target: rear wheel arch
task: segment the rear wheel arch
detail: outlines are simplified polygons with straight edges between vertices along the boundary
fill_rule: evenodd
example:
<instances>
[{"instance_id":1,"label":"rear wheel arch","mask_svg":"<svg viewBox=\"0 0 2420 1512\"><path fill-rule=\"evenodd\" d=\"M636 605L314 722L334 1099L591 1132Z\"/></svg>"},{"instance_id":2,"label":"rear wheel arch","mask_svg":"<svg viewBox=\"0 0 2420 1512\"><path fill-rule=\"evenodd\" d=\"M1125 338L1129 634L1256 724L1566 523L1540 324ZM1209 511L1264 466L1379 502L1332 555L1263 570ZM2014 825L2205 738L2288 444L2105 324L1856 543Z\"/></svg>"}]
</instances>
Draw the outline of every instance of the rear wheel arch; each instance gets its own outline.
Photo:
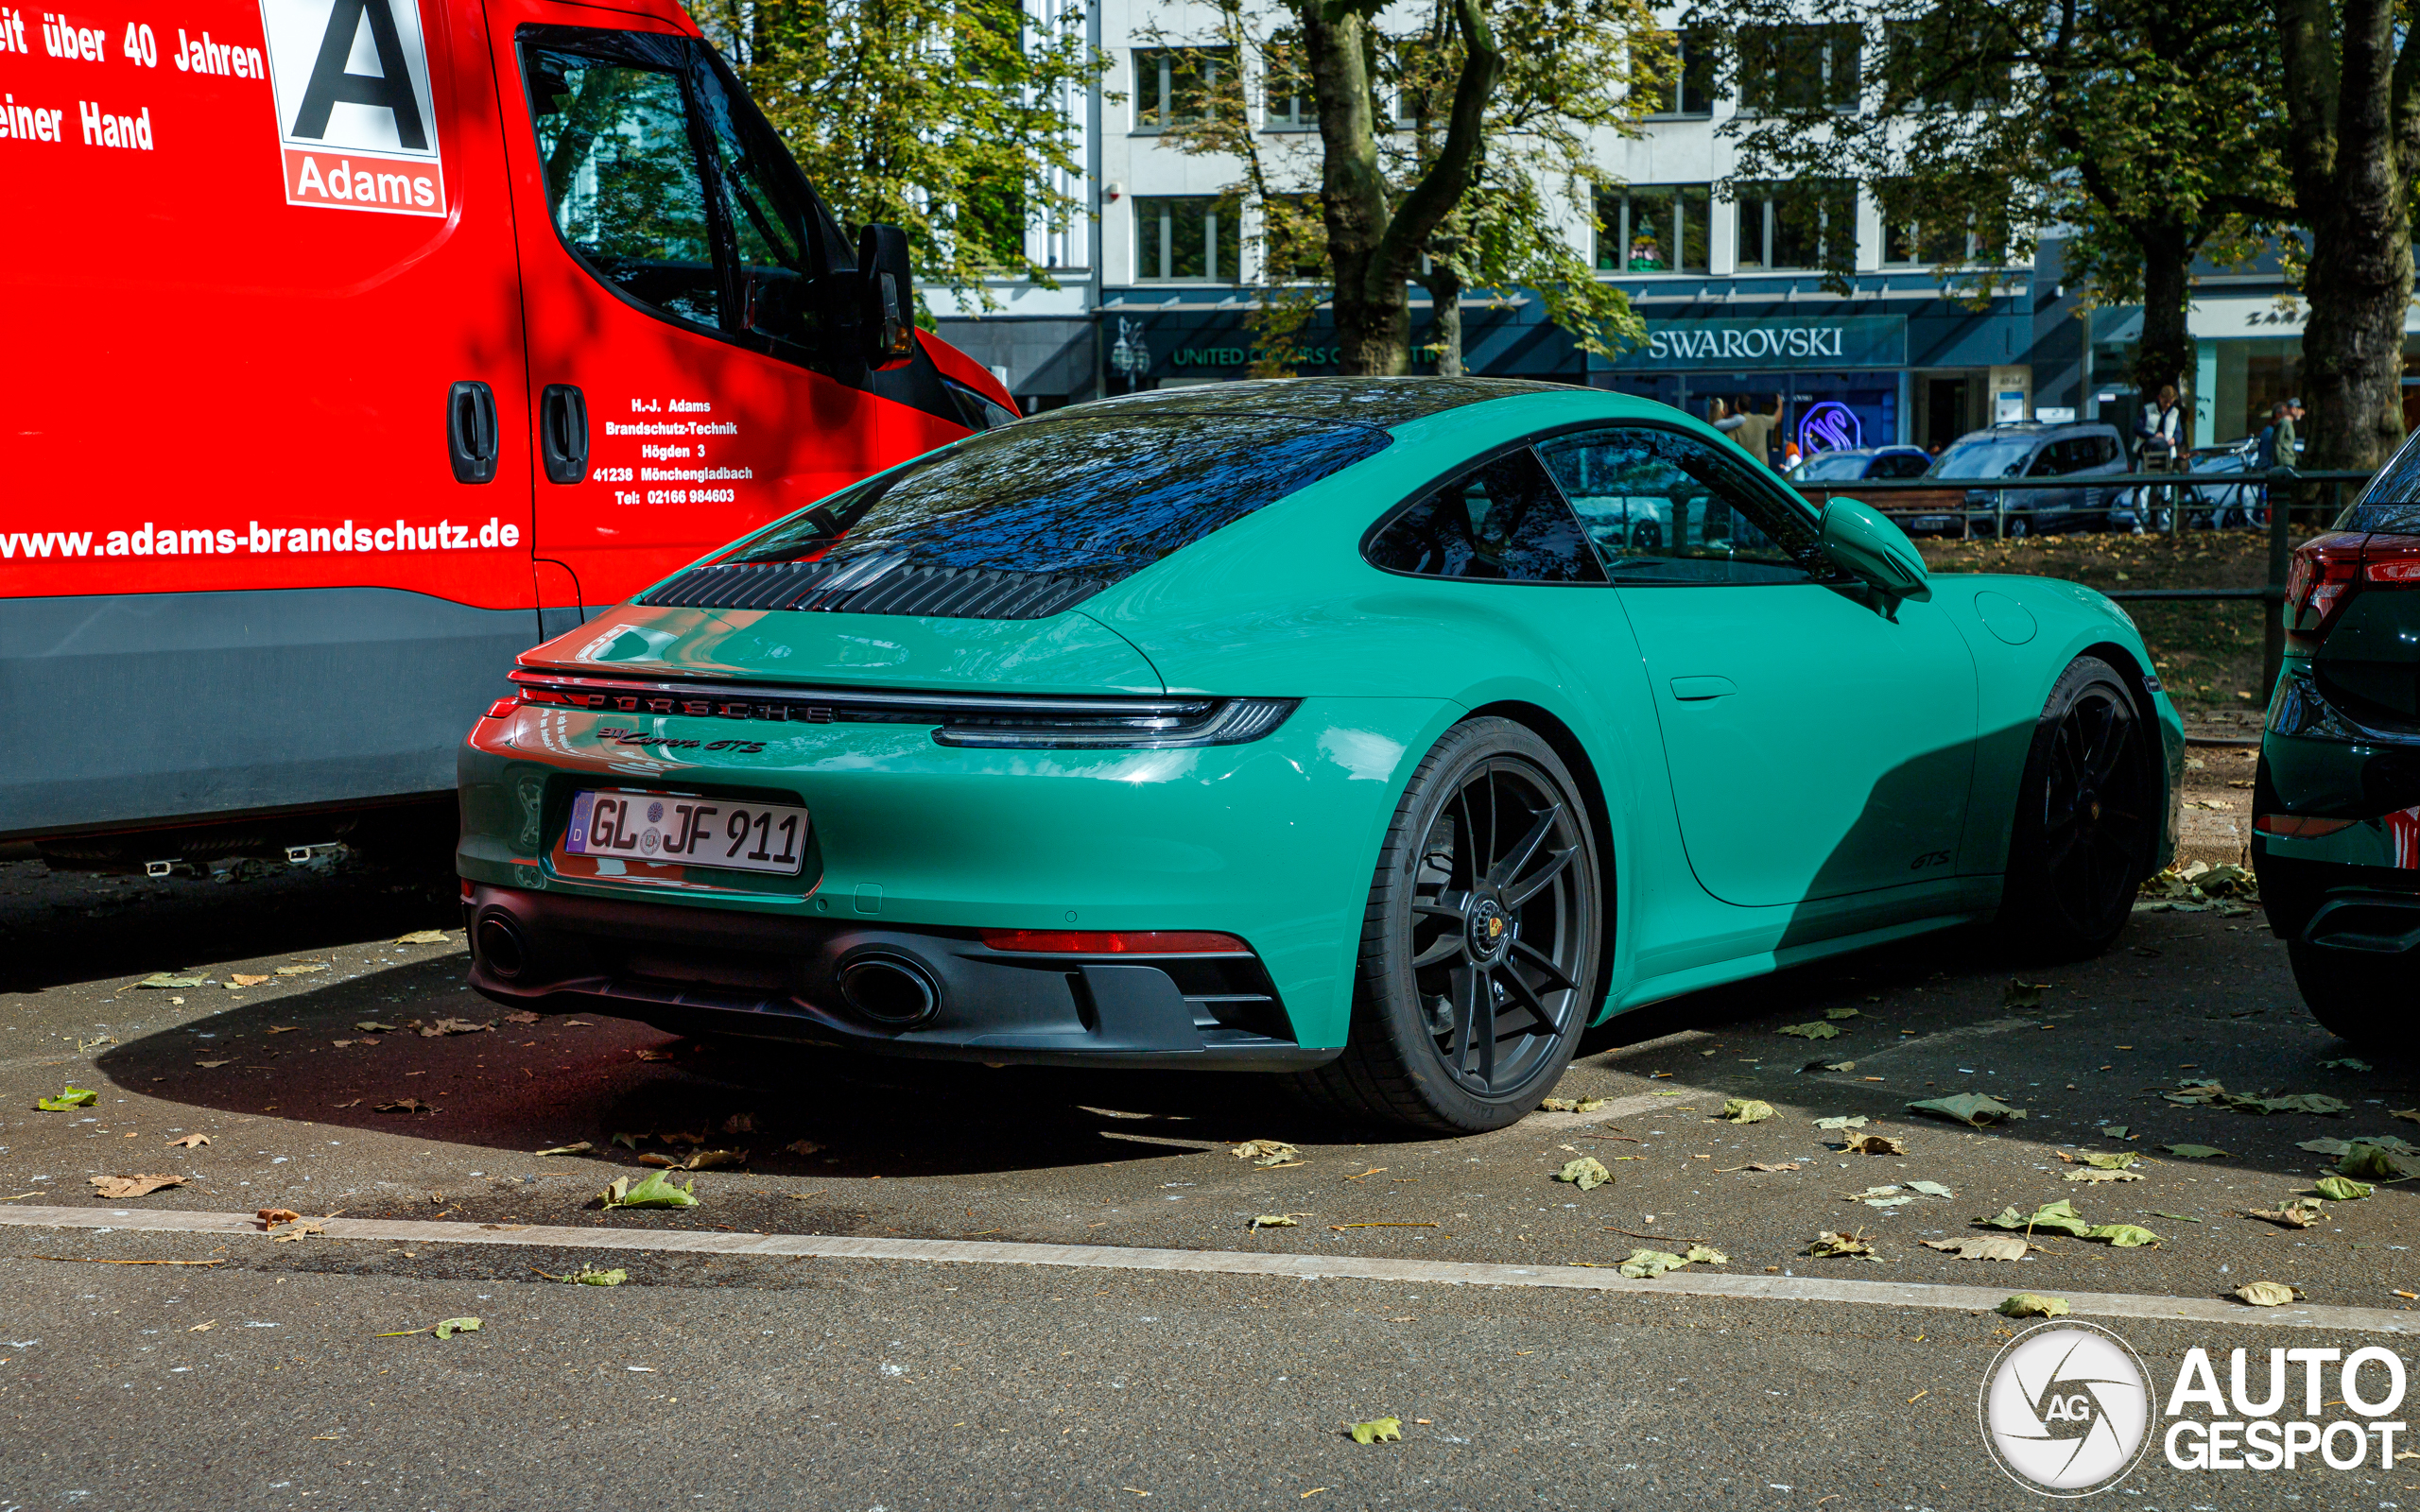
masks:
<instances>
[{"instance_id":1,"label":"rear wheel arch","mask_svg":"<svg viewBox=\"0 0 2420 1512\"><path fill-rule=\"evenodd\" d=\"M1591 830L1596 844L1601 898L1598 964L1600 980L1590 1012L1590 1023L1610 995L1617 939L1616 932L1622 879L1608 798L1595 763L1584 745L1567 724L1544 706L1518 700L1505 700L1473 709L1463 718L1497 717L1524 726L1545 742L1566 765L1588 808Z\"/></svg>"}]
</instances>

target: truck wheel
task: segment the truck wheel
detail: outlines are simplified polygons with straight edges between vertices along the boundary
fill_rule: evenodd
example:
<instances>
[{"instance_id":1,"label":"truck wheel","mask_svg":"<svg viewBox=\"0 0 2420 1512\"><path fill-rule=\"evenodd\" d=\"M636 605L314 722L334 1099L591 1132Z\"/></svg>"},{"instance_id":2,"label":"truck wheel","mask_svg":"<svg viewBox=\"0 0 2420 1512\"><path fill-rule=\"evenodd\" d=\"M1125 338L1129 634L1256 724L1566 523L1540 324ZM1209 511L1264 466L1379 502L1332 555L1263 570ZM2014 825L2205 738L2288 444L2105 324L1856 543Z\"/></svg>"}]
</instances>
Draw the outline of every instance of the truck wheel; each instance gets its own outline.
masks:
<instances>
[{"instance_id":1,"label":"truck wheel","mask_svg":"<svg viewBox=\"0 0 2420 1512\"><path fill-rule=\"evenodd\" d=\"M2388 1047L2394 1026L2387 1021L2397 1005L2409 1002L2411 963L2403 955L2319 949L2298 938L2288 940L2289 960L2298 988L2316 1022L2341 1039L2360 1045ZM2408 1023L2408 1012L2394 1016Z\"/></svg>"},{"instance_id":2,"label":"truck wheel","mask_svg":"<svg viewBox=\"0 0 2420 1512\"><path fill-rule=\"evenodd\" d=\"M2058 960L2096 956L2111 944L2127 922L2139 884L2149 874L2160 827L2156 807L2161 790L2148 729L2122 677L2098 657L2074 660L2053 686L2038 722L2018 790L2000 919L2011 942L2026 954Z\"/></svg>"},{"instance_id":3,"label":"truck wheel","mask_svg":"<svg viewBox=\"0 0 2420 1512\"><path fill-rule=\"evenodd\" d=\"M1532 1109L1565 1070L1595 1005L1601 908L1599 866L1588 812L1563 761L1535 733L1512 721L1484 716L1453 727L1423 761L1400 799L1375 868L1361 938L1348 1043L1339 1059L1302 1079L1315 1099L1350 1115L1450 1133L1509 1126Z\"/></svg>"}]
</instances>

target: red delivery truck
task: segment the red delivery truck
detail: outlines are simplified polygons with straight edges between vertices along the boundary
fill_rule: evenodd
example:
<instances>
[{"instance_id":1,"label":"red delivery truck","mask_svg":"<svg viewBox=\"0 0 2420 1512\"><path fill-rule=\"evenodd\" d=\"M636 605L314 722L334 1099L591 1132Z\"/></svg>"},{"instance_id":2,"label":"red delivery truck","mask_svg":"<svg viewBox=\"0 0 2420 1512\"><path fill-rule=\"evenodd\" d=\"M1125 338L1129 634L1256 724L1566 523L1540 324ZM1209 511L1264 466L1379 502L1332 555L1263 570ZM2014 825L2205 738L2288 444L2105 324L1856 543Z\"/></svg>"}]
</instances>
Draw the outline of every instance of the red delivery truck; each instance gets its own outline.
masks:
<instances>
[{"instance_id":1,"label":"red delivery truck","mask_svg":"<svg viewBox=\"0 0 2420 1512\"><path fill-rule=\"evenodd\" d=\"M1015 416L993 375L915 327L905 236L886 227L849 238L714 50L671 0L191 0L165 12L114 0L115 9L0 10L0 172L11 220L0 296L9 313L0 387L0 705L13 711L21 739L0 777L0 839L36 841L53 864L113 868L280 851L410 820L450 842L454 749L518 653L746 531L893 462Z\"/></svg>"}]
</instances>

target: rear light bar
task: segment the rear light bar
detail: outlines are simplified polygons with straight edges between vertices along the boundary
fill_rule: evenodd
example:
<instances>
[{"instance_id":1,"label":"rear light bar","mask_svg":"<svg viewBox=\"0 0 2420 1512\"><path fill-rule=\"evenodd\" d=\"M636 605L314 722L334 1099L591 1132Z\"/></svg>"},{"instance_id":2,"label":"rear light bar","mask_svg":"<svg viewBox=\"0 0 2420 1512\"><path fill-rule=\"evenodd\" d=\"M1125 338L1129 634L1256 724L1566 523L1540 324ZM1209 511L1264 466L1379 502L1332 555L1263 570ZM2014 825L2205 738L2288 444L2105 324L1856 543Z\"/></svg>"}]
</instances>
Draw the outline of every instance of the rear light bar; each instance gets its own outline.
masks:
<instances>
[{"instance_id":1,"label":"rear light bar","mask_svg":"<svg viewBox=\"0 0 2420 1512\"><path fill-rule=\"evenodd\" d=\"M986 948L1002 951L1046 954L1159 955L1226 954L1249 954L1249 949L1240 938L1221 933L1186 931L985 930L980 933Z\"/></svg>"},{"instance_id":2,"label":"rear light bar","mask_svg":"<svg viewBox=\"0 0 2420 1512\"><path fill-rule=\"evenodd\" d=\"M522 704L565 709L772 722L909 724L930 726L936 743L946 747L1084 749L1166 748L1239 744L1259 739L1278 728L1300 702L1289 698L1066 696L975 694L930 694L872 690L686 683L568 676L518 667L510 674Z\"/></svg>"},{"instance_id":3,"label":"rear light bar","mask_svg":"<svg viewBox=\"0 0 2420 1512\"><path fill-rule=\"evenodd\" d=\"M2351 826L2354 821L2346 819L2275 814L2256 816L2253 828L2260 833L2285 838L2317 838L2337 833Z\"/></svg>"},{"instance_id":4,"label":"rear light bar","mask_svg":"<svg viewBox=\"0 0 2420 1512\"><path fill-rule=\"evenodd\" d=\"M2316 538L2296 549L2290 567L2283 611L2289 636L2308 645L2321 642L2334 627L2351 597L2359 592L2420 588L2420 539L2340 533Z\"/></svg>"}]
</instances>

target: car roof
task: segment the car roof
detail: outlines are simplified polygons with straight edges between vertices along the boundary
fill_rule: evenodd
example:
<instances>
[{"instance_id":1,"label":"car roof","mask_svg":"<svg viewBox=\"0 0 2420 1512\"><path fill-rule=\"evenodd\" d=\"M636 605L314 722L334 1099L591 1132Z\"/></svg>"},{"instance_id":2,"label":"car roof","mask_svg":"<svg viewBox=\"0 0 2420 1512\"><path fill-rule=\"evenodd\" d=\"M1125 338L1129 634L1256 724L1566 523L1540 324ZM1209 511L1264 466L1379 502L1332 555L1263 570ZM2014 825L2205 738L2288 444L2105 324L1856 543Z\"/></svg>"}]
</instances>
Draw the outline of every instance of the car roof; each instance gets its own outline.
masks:
<instances>
[{"instance_id":1,"label":"car roof","mask_svg":"<svg viewBox=\"0 0 2420 1512\"><path fill-rule=\"evenodd\" d=\"M1252 380L1140 392L1061 408L1021 422L1028 425L1103 413L1184 415L1239 410L1276 417L1392 427L1459 407L1530 394L1564 394L1592 391L1563 384L1485 377L1316 377Z\"/></svg>"},{"instance_id":2,"label":"car roof","mask_svg":"<svg viewBox=\"0 0 2420 1512\"><path fill-rule=\"evenodd\" d=\"M2116 435L2116 427L2102 422L2082 422L2056 424L2025 421L1992 425L1966 433L1957 438L1952 445L1993 439L2041 440L2065 438L2087 435Z\"/></svg>"}]
</instances>

